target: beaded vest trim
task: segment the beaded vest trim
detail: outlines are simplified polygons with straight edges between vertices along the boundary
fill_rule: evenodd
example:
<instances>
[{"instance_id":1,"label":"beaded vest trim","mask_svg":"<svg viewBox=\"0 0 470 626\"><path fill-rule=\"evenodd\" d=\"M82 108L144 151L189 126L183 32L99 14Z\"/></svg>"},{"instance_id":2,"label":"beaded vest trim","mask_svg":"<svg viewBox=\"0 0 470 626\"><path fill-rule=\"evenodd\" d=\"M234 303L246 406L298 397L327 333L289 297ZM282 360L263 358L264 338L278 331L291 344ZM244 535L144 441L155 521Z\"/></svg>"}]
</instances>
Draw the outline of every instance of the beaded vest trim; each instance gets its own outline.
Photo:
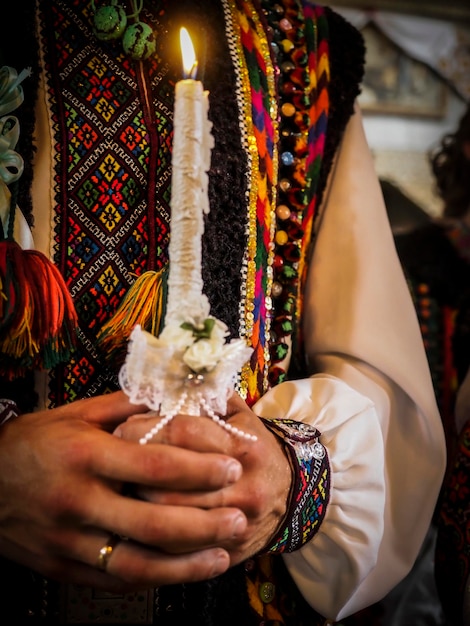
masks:
<instances>
[{"instance_id":1,"label":"beaded vest trim","mask_svg":"<svg viewBox=\"0 0 470 626\"><path fill-rule=\"evenodd\" d=\"M250 3L241 1L224 2L231 51L234 56L234 67L238 69L239 99L240 104L242 135L248 155L249 175L249 192L247 234L248 240L242 271L244 283L242 287L241 324L242 336L251 337L254 353L250 363L243 369L240 392L249 404L253 404L267 388L267 370L269 362L269 346L272 276L272 243L275 223L274 208L277 178L277 105L275 91L274 67L270 58L270 50L264 26L256 9Z\"/></svg>"},{"instance_id":2,"label":"beaded vest trim","mask_svg":"<svg viewBox=\"0 0 470 626\"><path fill-rule=\"evenodd\" d=\"M242 316L241 327L244 335L251 337L255 352L252 360L242 372L241 394L251 405L270 387L285 379L286 373L281 364L289 350L288 342L295 331L298 345L303 290L317 200L317 190L325 142L329 106L328 87L329 77L327 20L323 8L292 0L275 3L263 2L261 15L249 2L224 2L228 23L230 46L238 73L242 132L249 158L249 190L248 244L243 270ZM273 37L268 41L264 19L268 22ZM277 101L275 90L280 87L281 101Z\"/></svg>"}]
</instances>

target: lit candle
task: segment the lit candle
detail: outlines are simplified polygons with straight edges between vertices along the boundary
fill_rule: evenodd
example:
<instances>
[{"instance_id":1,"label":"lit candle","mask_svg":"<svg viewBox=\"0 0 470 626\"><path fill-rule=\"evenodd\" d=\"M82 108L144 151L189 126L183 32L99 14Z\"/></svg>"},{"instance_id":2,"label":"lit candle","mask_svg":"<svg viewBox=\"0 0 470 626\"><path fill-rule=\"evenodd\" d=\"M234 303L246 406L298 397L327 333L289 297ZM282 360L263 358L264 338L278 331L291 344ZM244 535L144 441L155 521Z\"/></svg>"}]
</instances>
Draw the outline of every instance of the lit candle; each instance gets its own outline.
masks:
<instances>
[{"instance_id":1,"label":"lit candle","mask_svg":"<svg viewBox=\"0 0 470 626\"><path fill-rule=\"evenodd\" d=\"M204 90L202 82L195 80L197 64L193 46L187 30L182 27L180 34L184 73L185 78L177 83L175 89L174 127L172 160L171 217L171 229L169 249L169 267L167 308L165 324L186 319L189 315L195 319L202 319L207 316L207 300L202 293L203 285L201 269L202 251L202 236L204 228L204 215L209 211L208 190L208 171L210 166L211 150L213 146L212 125L208 118L208 92Z\"/></svg>"},{"instance_id":2,"label":"lit candle","mask_svg":"<svg viewBox=\"0 0 470 626\"><path fill-rule=\"evenodd\" d=\"M120 385L134 404L145 404L154 411L158 411L162 418L139 442L145 445L179 413L208 416L230 433L254 442L256 436L238 429L226 421L227 403L234 389L237 373L253 352L243 339L227 340L229 333L225 324L210 315L210 305L204 293L201 268L204 215L209 211L208 188L208 173L213 144L212 125L208 118L208 94L196 77L197 63L191 41L186 30L181 28L181 40L185 77L175 85L174 130L172 164L171 215L167 309L162 333L156 337L137 326L133 330L126 360L119 374Z\"/></svg>"}]
</instances>

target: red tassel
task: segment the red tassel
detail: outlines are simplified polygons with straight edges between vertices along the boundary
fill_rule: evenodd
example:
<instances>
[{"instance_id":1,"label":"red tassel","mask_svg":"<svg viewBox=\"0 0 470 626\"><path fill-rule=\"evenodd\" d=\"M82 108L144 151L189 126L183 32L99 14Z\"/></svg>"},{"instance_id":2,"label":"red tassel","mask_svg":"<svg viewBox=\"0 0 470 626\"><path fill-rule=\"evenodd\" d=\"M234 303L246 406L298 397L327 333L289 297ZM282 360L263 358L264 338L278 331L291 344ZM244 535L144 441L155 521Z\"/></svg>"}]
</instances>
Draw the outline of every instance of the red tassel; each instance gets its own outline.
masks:
<instances>
[{"instance_id":1,"label":"red tassel","mask_svg":"<svg viewBox=\"0 0 470 626\"><path fill-rule=\"evenodd\" d=\"M54 264L43 254L34 250L22 250L18 244L11 240L0 241L0 373L10 379L23 375L29 369L48 369L68 359L75 343L77 318L72 299L62 276Z\"/></svg>"}]
</instances>

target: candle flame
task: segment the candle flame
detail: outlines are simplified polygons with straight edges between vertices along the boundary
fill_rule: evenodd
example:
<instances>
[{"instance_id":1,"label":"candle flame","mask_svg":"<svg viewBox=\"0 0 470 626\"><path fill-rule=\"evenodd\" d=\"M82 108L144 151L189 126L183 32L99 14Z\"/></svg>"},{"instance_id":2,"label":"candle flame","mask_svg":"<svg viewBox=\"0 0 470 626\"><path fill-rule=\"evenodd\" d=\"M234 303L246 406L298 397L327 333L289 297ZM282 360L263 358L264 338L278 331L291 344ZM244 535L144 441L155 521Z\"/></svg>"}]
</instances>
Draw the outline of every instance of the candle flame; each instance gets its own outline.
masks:
<instances>
[{"instance_id":1,"label":"candle flame","mask_svg":"<svg viewBox=\"0 0 470 626\"><path fill-rule=\"evenodd\" d=\"M180 42L183 61L183 66L184 74L185 78L190 78L194 79L196 77L197 67L197 62L193 45L190 37L188 32L186 28L182 27L180 30Z\"/></svg>"}]
</instances>

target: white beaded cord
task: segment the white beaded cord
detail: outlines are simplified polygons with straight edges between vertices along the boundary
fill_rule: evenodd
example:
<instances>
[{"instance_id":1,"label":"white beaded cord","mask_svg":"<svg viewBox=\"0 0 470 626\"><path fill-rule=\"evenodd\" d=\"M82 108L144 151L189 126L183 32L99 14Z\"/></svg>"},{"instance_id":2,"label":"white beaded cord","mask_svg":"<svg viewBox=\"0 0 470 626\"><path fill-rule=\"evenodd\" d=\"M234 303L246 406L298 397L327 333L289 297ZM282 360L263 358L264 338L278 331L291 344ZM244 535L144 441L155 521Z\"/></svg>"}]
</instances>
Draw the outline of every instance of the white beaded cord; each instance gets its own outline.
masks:
<instances>
[{"instance_id":1,"label":"white beaded cord","mask_svg":"<svg viewBox=\"0 0 470 626\"><path fill-rule=\"evenodd\" d=\"M183 393L181 396L179 401L170 412L165 415L161 420L140 439L139 442L141 445L145 445L147 443L159 432L179 413L185 402L187 397L187 393Z\"/></svg>"},{"instance_id":2,"label":"white beaded cord","mask_svg":"<svg viewBox=\"0 0 470 626\"><path fill-rule=\"evenodd\" d=\"M202 394L197 395L200 405L206 412L208 417L228 432L245 440L254 442L257 441L257 436L246 432L230 424L217 415L206 401ZM163 416L161 420L139 440L140 445L145 445L171 421L181 410L184 405L187 398L187 394L183 393L179 401L170 412Z\"/></svg>"},{"instance_id":3,"label":"white beaded cord","mask_svg":"<svg viewBox=\"0 0 470 626\"><path fill-rule=\"evenodd\" d=\"M230 433L245 439L249 441L257 441L257 436L246 432L230 424L218 416L211 408L208 404L203 396L199 394L199 400L202 408L206 411L208 416L215 422L223 428Z\"/></svg>"}]
</instances>

